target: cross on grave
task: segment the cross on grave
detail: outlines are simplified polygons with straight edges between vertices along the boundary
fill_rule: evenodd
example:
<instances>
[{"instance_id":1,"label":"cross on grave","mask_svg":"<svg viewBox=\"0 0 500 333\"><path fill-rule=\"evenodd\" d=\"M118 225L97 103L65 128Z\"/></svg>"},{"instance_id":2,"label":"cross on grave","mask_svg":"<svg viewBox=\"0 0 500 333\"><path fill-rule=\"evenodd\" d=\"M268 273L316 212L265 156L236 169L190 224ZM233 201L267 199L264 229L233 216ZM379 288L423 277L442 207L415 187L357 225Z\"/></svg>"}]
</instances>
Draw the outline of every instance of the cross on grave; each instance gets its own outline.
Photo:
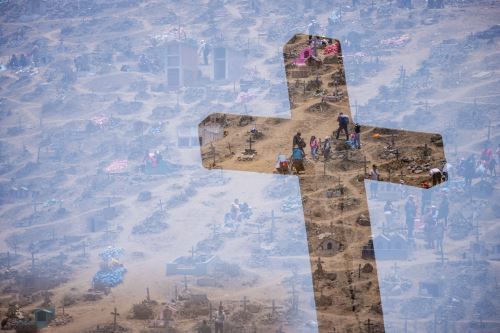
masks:
<instances>
[{"instance_id":1,"label":"cross on grave","mask_svg":"<svg viewBox=\"0 0 500 333\"><path fill-rule=\"evenodd\" d=\"M275 301L273 298L272 303L273 304L269 307L263 307L266 309L270 309L271 311L270 318L274 318L276 314L278 309L282 308L281 306L277 306Z\"/></svg>"},{"instance_id":2,"label":"cross on grave","mask_svg":"<svg viewBox=\"0 0 500 333\"><path fill-rule=\"evenodd\" d=\"M29 247L29 252L30 250L32 264L31 265L32 272L36 271L35 270L35 253L37 253L36 247L35 247L34 243L31 243Z\"/></svg>"},{"instance_id":3,"label":"cross on grave","mask_svg":"<svg viewBox=\"0 0 500 333\"><path fill-rule=\"evenodd\" d=\"M185 274L183 279L184 287L184 291L186 292L188 289L188 280L186 275Z\"/></svg>"},{"instance_id":4,"label":"cross on grave","mask_svg":"<svg viewBox=\"0 0 500 333\"><path fill-rule=\"evenodd\" d=\"M243 298L244 299L240 301L242 304L243 308L243 312L246 313L247 311L247 305L249 301L245 295Z\"/></svg>"},{"instance_id":5,"label":"cross on grave","mask_svg":"<svg viewBox=\"0 0 500 333\"><path fill-rule=\"evenodd\" d=\"M246 148L245 153L250 154L252 154L256 151L252 149L252 143L256 142L254 140L253 142L252 135L249 135L249 139L247 141L249 144L249 149L247 149Z\"/></svg>"},{"instance_id":6,"label":"cross on grave","mask_svg":"<svg viewBox=\"0 0 500 333\"><path fill-rule=\"evenodd\" d=\"M275 219L274 210L272 210L271 213L271 220L270 237L270 241L273 242L274 240L274 235L275 223Z\"/></svg>"},{"instance_id":7,"label":"cross on grave","mask_svg":"<svg viewBox=\"0 0 500 333\"><path fill-rule=\"evenodd\" d=\"M371 333L372 332L372 328L374 325L372 321L368 318L366 322L364 324L367 328L367 333Z\"/></svg>"},{"instance_id":8,"label":"cross on grave","mask_svg":"<svg viewBox=\"0 0 500 333\"><path fill-rule=\"evenodd\" d=\"M211 224L213 236L213 238L216 238L217 234L217 225L215 222Z\"/></svg>"},{"instance_id":9,"label":"cross on grave","mask_svg":"<svg viewBox=\"0 0 500 333\"><path fill-rule=\"evenodd\" d=\"M262 237L261 239L262 234L261 230L261 226L260 224L256 224L257 230L257 232L255 233L251 233L257 235L258 242L259 246L260 246L262 242Z\"/></svg>"},{"instance_id":10,"label":"cross on grave","mask_svg":"<svg viewBox=\"0 0 500 333\"><path fill-rule=\"evenodd\" d=\"M116 330L117 320L117 316L121 315L117 312L117 308L115 307L113 312L111 312L111 315L113 315L113 324L114 330Z\"/></svg>"},{"instance_id":11,"label":"cross on grave","mask_svg":"<svg viewBox=\"0 0 500 333\"><path fill-rule=\"evenodd\" d=\"M398 276L398 272L400 269L400 268L397 264L397 262L394 262L393 266L391 267L393 271L394 276Z\"/></svg>"},{"instance_id":12,"label":"cross on grave","mask_svg":"<svg viewBox=\"0 0 500 333\"><path fill-rule=\"evenodd\" d=\"M277 133L277 137L271 138L273 145L259 142L254 144L259 151L259 157L245 163L239 163L236 156L231 156L217 162L227 170L267 173L274 173L275 157L291 149L291 137L298 131L305 133L322 137L330 135L337 128L336 115L332 115L326 120L318 113L305 111L311 106L321 102L321 97L307 94L302 95L302 91L293 88L294 57L290 56L292 50L308 48L309 35L297 34L284 47L285 72L289 91L289 101L295 101L291 106L291 119L281 119L273 122L271 118L259 117L254 117L255 122L269 124L269 134ZM327 179L347 179L351 177L350 171L339 168L333 168L326 171L326 161L324 165L307 164L305 172L294 176L298 177L302 198L306 199L313 195L309 185L311 179L317 184L317 190L326 190L334 185ZM402 142L410 142L421 145L432 144L430 139L436 134L426 133L419 133L402 130L391 129L389 133L393 133ZM247 144L246 137L240 134L237 125L226 128L227 136L211 143L223 150L230 141L233 146L238 145L243 148ZM360 245L354 244L349 244L344 251L346 259L340 264L335 265L338 271L355 271L354 262L361 257L362 242ZM348 314L342 313L342 306L332 306L328 310L316 309L320 315L323 311L328 311L329 315L336 315L357 322L360 327L368 318L366 313L354 313ZM385 167L390 162L367 150L363 152L365 175L367 175L367 163ZM327 64L323 62L319 70L322 74L322 78L329 77L340 70L341 75L345 75L342 64ZM335 102L335 110L341 108L345 114L352 119L348 97L339 102ZM203 145L201 149L202 163L204 167L210 169L209 145ZM378 288L373 288L366 292L366 297L375 304L380 303L380 293ZM356 195L359 200L358 205L366 207L368 202L364 186ZM364 228L353 223L357 233L369 240L371 233L370 228ZM325 216L335 216L341 213L339 205L330 205L325 212ZM443 147L432 146L433 153L437 160L445 160ZM313 211L316 200L303 200L304 212ZM406 185L420 187L420 180L407 176ZM313 243L317 239L314 230L306 230L309 244ZM239 124L240 115L224 115L233 124ZM213 123L218 115L209 115L201 124ZM382 315L375 317L371 314L371 322L382 324L383 320ZM379 144L362 135L362 141L366 143L362 149L371 144ZM323 321L323 316L318 315L319 326L329 327L333 326ZM322 224L321 217L312 216L307 219L314 223ZM319 285L324 277L313 278L314 288L318 289ZM372 133L375 127L362 125L364 129L363 133ZM327 177L318 184L316 178L322 173ZM345 294L346 299L340 299L339 303L351 302L349 296ZM309 254L313 257L317 257L318 253L314 250ZM338 326L336 330L345 331L343 326ZM402 82L407 78L402 70ZM289 138L281 134L290 133ZM318 57L322 60L323 55L318 53ZM316 262L311 261L313 270ZM314 78L314 74L310 74L310 80ZM391 171L399 173L399 168ZM398 184L400 179L395 179ZM330 261L334 258L326 258Z\"/></svg>"},{"instance_id":13,"label":"cross on grave","mask_svg":"<svg viewBox=\"0 0 500 333\"><path fill-rule=\"evenodd\" d=\"M191 253L191 259L194 259L194 254L195 256L196 250L194 249L194 245L193 247L192 245L191 250L188 251Z\"/></svg>"},{"instance_id":14,"label":"cross on grave","mask_svg":"<svg viewBox=\"0 0 500 333\"><path fill-rule=\"evenodd\" d=\"M292 286L292 291L288 293L292 294L291 295L291 311L293 312L297 312L298 310L299 296L297 292L295 287L295 283L293 281Z\"/></svg>"}]
</instances>

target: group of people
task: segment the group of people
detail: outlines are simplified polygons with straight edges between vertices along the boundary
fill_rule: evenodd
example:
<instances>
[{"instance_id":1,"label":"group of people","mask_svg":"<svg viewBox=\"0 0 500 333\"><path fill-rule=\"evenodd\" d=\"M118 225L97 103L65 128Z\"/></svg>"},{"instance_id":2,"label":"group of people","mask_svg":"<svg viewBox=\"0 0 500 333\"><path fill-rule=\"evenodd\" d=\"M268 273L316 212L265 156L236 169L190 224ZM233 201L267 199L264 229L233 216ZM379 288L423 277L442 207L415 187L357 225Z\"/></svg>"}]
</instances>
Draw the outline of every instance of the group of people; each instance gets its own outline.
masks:
<instances>
[{"instance_id":1,"label":"group of people","mask_svg":"<svg viewBox=\"0 0 500 333\"><path fill-rule=\"evenodd\" d=\"M346 140L345 142L351 145L351 147L359 149L361 148L360 136L361 130L361 126L357 122L354 126L353 131L349 136L349 116L341 112L337 118L338 126L335 137L338 141L342 131L346 136ZM304 159L306 154L304 150L307 146L306 141L302 138L302 134L299 130L294 136L292 146L292 154L291 158L292 162L292 170L294 170L298 173L304 171ZM332 146L332 140L330 136L326 136L323 140L312 134L309 141L310 152L314 161L318 161L321 154L324 157L325 161L329 158Z\"/></svg>"},{"instance_id":2,"label":"group of people","mask_svg":"<svg viewBox=\"0 0 500 333\"><path fill-rule=\"evenodd\" d=\"M250 206L245 202L240 202L239 199L235 199L233 203L232 202L230 210L225 216L225 222L226 224L230 224L233 222L240 222L244 219L249 219L252 214L252 210Z\"/></svg>"},{"instance_id":3,"label":"group of people","mask_svg":"<svg viewBox=\"0 0 500 333\"><path fill-rule=\"evenodd\" d=\"M443 194L439 206L431 205L430 206L423 196L421 215L420 219L423 224L423 228L424 238L426 242L426 248L431 249L436 249L440 254L443 250L444 233L447 227L449 211L449 200L446 194ZM409 195L404 207L406 219L405 220L407 228L407 235L409 239L414 239L415 221L417 217L417 206L414 195Z\"/></svg>"},{"instance_id":4,"label":"group of people","mask_svg":"<svg viewBox=\"0 0 500 333\"><path fill-rule=\"evenodd\" d=\"M461 158L457 165L456 174L463 177L465 182L465 187L468 188L472 185L472 180L479 177L482 181L488 178L495 178L497 175L496 168L500 161L500 143L495 150L495 153L491 147L485 147L481 152L481 153L478 159L473 153L467 158Z\"/></svg>"},{"instance_id":5,"label":"group of people","mask_svg":"<svg viewBox=\"0 0 500 333\"><path fill-rule=\"evenodd\" d=\"M159 150L157 150L153 153L148 152L147 150L143 159L143 163L142 167L143 169L150 168L156 168L163 162L163 158Z\"/></svg>"}]
</instances>

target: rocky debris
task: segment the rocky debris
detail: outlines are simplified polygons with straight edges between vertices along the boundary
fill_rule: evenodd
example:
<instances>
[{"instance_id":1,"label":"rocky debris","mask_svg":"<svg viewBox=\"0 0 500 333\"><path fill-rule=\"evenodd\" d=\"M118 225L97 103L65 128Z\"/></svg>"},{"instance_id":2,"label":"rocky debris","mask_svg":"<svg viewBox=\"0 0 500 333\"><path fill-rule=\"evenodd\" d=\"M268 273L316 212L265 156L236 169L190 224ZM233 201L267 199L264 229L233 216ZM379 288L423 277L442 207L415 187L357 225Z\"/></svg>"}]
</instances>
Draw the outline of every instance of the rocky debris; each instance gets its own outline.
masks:
<instances>
[{"instance_id":1,"label":"rocky debris","mask_svg":"<svg viewBox=\"0 0 500 333\"><path fill-rule=\"evenodd\" d=\"M129 329L121 326L117 324L118 325L111 324L108 324L104 325L98 325L94 328L85 331L85 333L126 333L133 332Z\"/></svg>"},{"instance_id":2,"label":"rocky debris","mask_svg":"<svg viewBox=\"0 0 500 333\"><path fill-rule=\"evenodd\" d=\"M411 280L405 279L400 277L396 275L392 275L384 278L380 283L380 287L384 294L394 296L399 295L407 291L411 288L412 284Z\"/></svg>"},{"instance_id":3,"label":"rocky debris","mask_svg":"<svg viewBox=\"0 0 500 333\"><path fill-rule=\"evenodd\" d=\"M441 135L437 134L431 137L430 141L438 147L443 147L443 140Z\"/></svg>"},{"instance_id":4,"label":"rocky debris","mask_svg":"<svg viewBox=\"0 0 500 333\"><path fill-rule=\"evenodd\" d=\"M422 164L415 161L413 161L407 166L407 170L408 170L415 174L419 174L430 170L433 167L431 163L424 163Z\"/></svg>"},{"instance_id":5,"label":"rocky debris","mask_svg":"<svg viewBox=\"0 0 500 333\"><path fill-rule=\"evenodd\" d=\"M417 318L425 318L429 316L433 313L434 301L432 298L422 297L414 297L404 302L401 307L400 311L402 315L412 319Z\"/></svg>"},{"instance_id":6,"label":"rocky debris","mask_svg":"<svg viewBox=\"0 0 500 333\"><path fill-rule=\"evenodd\" d=\"M86 301L92 301L90 302L101 300L103 296L103 294L99 291L90 291L92 292L85 293L83 296L83 300Z\"/></svg>"},{"instance_id":7,"label":"rocky debris","mask_svg":"<svg viewBox=\"0 0 500 333\"><path fill-rule=\"evenodd\" d=\"M142 202L150 200L152 195L150 191L144 191L139 193L137 200Z\"/></svg>"},{"instance_id":8,"label":"rocky debris","mask_svg":"<svg viewBox=\"0 0 500 333\"><path fill-rule=\"evenodd\" d=\"M132 234L155 234L161 232L167 228L168 228L168 224L164 222L167 216L166 212L159 210L157 210L150 216L140 223L134 226L132 230Z\"/></svg>"},{"instance_id":9,"label":"rocky debris","mask_svg":"<svg viewBox=\"0 0 500 333\"><path fill-rule=\"evenodd\" d=\"M151 302L146 301L142 301L144 302L138 304L134 304L132 308L132 315L134 319L144 320L151 319L152 319L154 315L153 310L151 304Z\"/></svg>"},{"instance_id":10,"label":"rocky debris","mask_svg":"<svg viewBox=\"0 0 500 333\"><path fill-rule=\"evenodd\" d=\"M368 217L362 214L357 218L356 222L360 225L363 226L370 226L370 221Z\"/></svg>"},{"instance_id":11,"label":"rocky debris","mask_svg":"<svg viewBox=\"0 0 500 333\"><path fill-rule=\"evenodd\" d=\"M480 300L475 303L474 308L474 312L479 314L484 318L490 318L492 319L496 317L494 316L498 316L498 313L496 308L487 295L484 295Z\"/></svg>"},{"instance_id":12,"label":"rocky debris","mask_svg":"<svg viewBox=\"0 0 500 333\"><path fill-rule=\"evenodd\" d=\"M333 298L332 296L328 296L322 295L318 298L316 298L316 305L318 306L322 306L327 307L332 305L333 303Z\"/></svg>"},{"instance_id":13,"label":"rocky debris","mask_svg":"<svg viewBox=\"0 0 500 333\"><path fill-rule=\"evenodd\" d=\"M7 311L6 316L6 318L2 320L2 322L1 326L2 330L10 330L15 329L21 325L26 324L28 320L24 313L21 310L19 305L17 304L10 304Z\"/></svg>"},{"instance_id":14,"label":"rocky debris","mask_svg":"<svg viewBox=\"0 0 500 333\"><path fill-rule=\"evenodd\" d=\"M362 271L364 273L369 273L373 272L373 265L369 264L371 263L367 263L363 266Z\"/></svg>"},{"instance_id":15,"label":"rocky debris","mask_svg":"<svg viewBox=\"0 0 500 333\"><path fill-rule=\"evenodd\" d=\"M73 321L73 317L70 315L65 313L65 314L58 315L57 317L53 319L49 325L49 327L52 326L62 326L67 324Z\"/></svg>"},{"instance_id":16,"label":"rocky debris","mask_svg":"<svg viewBox=\"0 0 500 333\"><path fill-rule=\"evenodd\" d=\"M448 236L453 240L461 240L467 237L472 230L473 226L469 219L466 219L461 213L457 212L452 214L452 215L449 219L449 227Z\"/></svg>"},{"instance_id":17,"label":"rocky debris","mask_svg":"<svg viewBox=\"0 0 500 333\"><path fill-rule=\"evenodd\" d=\"M323 275L324 279L330 281L335 281L337 278L337 273L333 272L328 272Z\"/></svg>"},{"instance_id":18,"label":"rocky debris","mask_svg":"<svg viewBox=\"0 0 500 333\"><path fill-rule=\"evenodd\" d=\"M337 186L337 187L329 189L326 192L326 197L328 198L339 197L345 194L345 193L347 189L343 186Z\"/></svg>"},{"instance_id":19,"label":"rocky debris","mask_svg":"<svg viewBox=\"0 0 500 333\"><path fill-rule=\"evenodd\" d=\"M297 210L302 208L302 201L300 197L296 197L290 196L284 200L284 202L281 207L281 210L284 212L288 212Z\"/></svg>"},{"instance_id":20,"label":"rocky debris","mask_svg":"<svg viewBox=\"0 0 500 333\"><path fill-rule=\"evenodd\" d=\"M238 122L238 126L242 126L240 127L246 126L250 124L254 121L254 119L253 117L244 115L245 116L241 116Z\"/></svg>"}]
</instances>

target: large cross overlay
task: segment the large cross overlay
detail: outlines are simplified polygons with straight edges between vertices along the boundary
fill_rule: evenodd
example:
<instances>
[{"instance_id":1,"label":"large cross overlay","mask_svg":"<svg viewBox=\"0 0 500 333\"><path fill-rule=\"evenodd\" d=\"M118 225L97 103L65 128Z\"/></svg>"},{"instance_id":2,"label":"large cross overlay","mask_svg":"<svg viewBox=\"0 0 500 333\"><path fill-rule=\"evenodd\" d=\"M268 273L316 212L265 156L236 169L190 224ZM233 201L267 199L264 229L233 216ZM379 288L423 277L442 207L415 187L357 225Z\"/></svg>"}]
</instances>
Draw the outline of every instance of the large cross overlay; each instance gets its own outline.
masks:
<instances>
[{"instance_id":1,"label":"large cross overlay","mask_svg":"<svg viewBox=\"0 0 500 333\"><path fill-rule=\"evenodd\" d=\"M309 154L309 148L303 148L307 154L304 172L298 174L305 218L319 328L320 332L331 332L334 327L338 333L352 329L356 332L365 330L366 325L373 326L372 332L384 330L380 295L375 259L362 255L363 249L369 242L372 233L369 223L360 221L360 211L368 218L368 208L364 180L373 163L378 166L382 181L417 186L429 180L427 169L441 167L445 161L441 135L365 126L361 126L361 149L350 149L344 143L345 133L340 133L341 140L336 140L337 116L341 111L351 119L349 132L353 131L353 123L345 83L345 75L339 41L329 40L338 46L336 51L330 54L325 46L310 47L311 40L317 42L317 37L299 34L294 36L284 47L284 59L292 119L256 117L224 114L212 114L200 124L200 130L207 126L220 125L224 130L224 137L208 143L204 142L201 148L203 165L209 169L215 166L230 170L270 173L275 172L276 157L281 154L291 156L293 134L299 131L308 145L311 134L323 140L328 136L332 139L332 153L325 159L313 160ZM327 253L317 234L328 232L339 247L334 255ZM374 271L361 274L361 270L369 262ZM262 134L256 137L250 130L254 127ZM415 164L425 167L416 172ZM245 151L240 157L233 152ZM335 275L335 286L330 282Z\"/></svg>"}]
</instances>

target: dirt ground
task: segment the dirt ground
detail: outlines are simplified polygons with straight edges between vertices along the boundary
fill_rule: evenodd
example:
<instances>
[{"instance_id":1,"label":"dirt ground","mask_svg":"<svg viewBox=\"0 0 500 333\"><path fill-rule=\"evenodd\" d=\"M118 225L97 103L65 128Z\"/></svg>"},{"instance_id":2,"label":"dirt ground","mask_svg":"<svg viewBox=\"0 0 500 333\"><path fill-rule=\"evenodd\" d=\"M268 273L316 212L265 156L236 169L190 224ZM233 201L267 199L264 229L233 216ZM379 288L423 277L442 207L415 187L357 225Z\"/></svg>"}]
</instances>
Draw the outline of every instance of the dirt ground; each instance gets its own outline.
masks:
<instances>
[{"instance_id":1,"label":"dirt ground","mask_svg":"<svg viewBox=\"0 0 500 333\"><path fill-rule=\"evenodd\" d=\"M25 1L1 3L1 64L7 64L12 54L31 53L36 46L47 60L40 65L0 71L1 246L0 312L4 318L10 303L18 303L27 315L40 305L47 290L60 318L64 296L71 295L77 300L63 310L73 318L66 325L45 327L41 332L85 332L113 322L112 309L119 311L118 324L134 332L155 332L146 320L130 319L132 306L146 299L146 287L157 304L152 307L155 319L184 287L183 275L165 276L165 264L188 253L201 241L212 240L214 227L225 241L215 253L224 261L241 265L241 276L221 279L225 288L197 286L197 278L188 277L188 294L206 294L214 311L222 300L234 332L257 325L257 331L316 332L316 314L321 333L330 330L358 332L381 330L379 282L393 263L361 259L361 249L378 229L384 202L372 200L367 207L364 173L374 162L380 166L382 180L399 184L401 175L406 185L418 186L428 178L426 172L413 173L391 153L392 138L402 157L412 157L418 165L440 166L445 157L454 164L462 156L478 152L487 134L487 124L477 129L457 126L458 110L477 107L486 113L498 103L495 57L498 40L485 41L472 51L464 50L461 78L452 76L457 70L434 69L432 96L417 98L415 86L407 99L413 101L398 113L382 111L355 115L362 125L362 150L334 151L331 163L311 160L308 153L305 171L299 178L271 177L278 152L290 154L293 133L300 129L306 141L313 134L323 139L335 130L338 111L355 113L354 100L360 107L379 95L381 85L391 86L402 64L410 75L432 56L432 48L447 39L465 40L470 33L482 32L498 22L498 6L492 2L454 3L439 11L425 11L423 1L416 1L413 11L393 6L390 20L374 12L368 19L359 12L372 6L368 0L354 10L344 1L343 24L335 28L332 37L346 37L350 31L359 30L371 44L410 30L411 41L380 56L381 67L356 84L338 85L344 96L340 102L325 102L319 112L306 110L321 100L293 79L291 120L271 121L270 116L290 117L287 90L276 93L274 85L284 84L290 69L269 61L282 53L282 45L294 32L305 32L313 15L324 27L332 9L325 3L316 8L292 7L286 0L261 4L261 14L255 14L246 1L229 2L210 16L208 2L118 1L47 2L47 8L38 10ZM269 80L251 91L256 97L246 104L235 101L240 94L237 81L210 82L211 66L200 65L204 98L192 97L194 89L166 91L162 39L184 34L198 41L222 34L233 48L250 53L244 62L245 78ZM179 127L194 126L213 112L263 115L245 126L230 125L227 129L233 155L229 155L226 140L216 144L216 165L225 171L201 169L213 162L211 153L205 148L202 162L198 145L185 149L177 146ZM110 246L126 249L119 261L127 270L123 282L95 301L84 300L102 260L98 254ZM253 214L231 237L223 225L224 216L236 196L253 206ZM160 150L167 161L180 166L166 175L147 175L140 171L145 151ZM480 217L483 238L491 245L498 241L498 217L493 210L498 184L492 179L495 192ZM402 273L420 278L433 272L436 255L426 252L400 264ZM387 124L415 114L428 101L435 121L391 131L381 130ZM159 210L166 213L166 230L144 235L133 234L133 228ZM247 145L248 132L254 124L265 135L252 146L258 152L253 162L236 161ZM208 314L193 316L176 314L172 325L180 332L191 332ZM268 196L269 191L287 187L287 199L304 197L303 210L283 211L284 195ZM474 238L473 234L450 245L448 258L458 260ZM454 143L445 138L444 148L434 144L440 140L425 132L444 132L443 123L459 133ZM320 240L331 237L342 244L338 253L318 255ZM263 249L274 254L258 266L250 265L253 253ZM451 212L461 212L467 195L455 192ZM104 171L115 160L128 160L127 169L114 173ZM318 77L330 95L329 70L338 71L342 65L333 65ZM75 58L87 54L91 70L76 71ZM498 117L490 116L492 143L498 143ZM325 194L340 181L346 195L329 198ZM108 215L100 229L91 233L88 221ZM51 278L30 279L32 266L31 243L34 247L35 271ZM353 53L344 53L347 77L355 65ZM268 240L272 211L276 212L275 241ZM142 54L152 61L151 70L138 69ZM241 314L244 296L253 307L248 318ZM374 270L357 277L358 267L370 263ZM358 217L369 213L372 226L357 224ZM423 330L430 317L414 320L415 327ZM297 244L297 256L287 255L287 244ZM410 28L397 28L394 23L407 20L415 25ZM498 265L491 260L489 276L498 276ZM138 195L148 190L152 199L139 202ZM303 36L289 47L300 50L304 44ZM484 295L477 286L470 297L476 300ZM295 12L303 13L300 21L289 23ZM276 317L270 317L272 300L278 307ZM294 293L299 295L297 312L292 309ZM425 142L431 150L430 157L421 154ZM213 19L216 31L208 31L207 19ZM250 170L259 173L233 173L225 170ZM318 257L325 272L316 273ZM493 277L483 291L492 292ZM157 116L157 107L164 107L167 113ZM306 231L309 244L299 243ZM103 125L96 123L98 117L107 118ZM377 328L367 328L368 318ZM403 329L400 317L395 328ZM312 287L317 306L310 296ZM307 80L316 80L315 72Z\"/></svg>"}]
</instances>

